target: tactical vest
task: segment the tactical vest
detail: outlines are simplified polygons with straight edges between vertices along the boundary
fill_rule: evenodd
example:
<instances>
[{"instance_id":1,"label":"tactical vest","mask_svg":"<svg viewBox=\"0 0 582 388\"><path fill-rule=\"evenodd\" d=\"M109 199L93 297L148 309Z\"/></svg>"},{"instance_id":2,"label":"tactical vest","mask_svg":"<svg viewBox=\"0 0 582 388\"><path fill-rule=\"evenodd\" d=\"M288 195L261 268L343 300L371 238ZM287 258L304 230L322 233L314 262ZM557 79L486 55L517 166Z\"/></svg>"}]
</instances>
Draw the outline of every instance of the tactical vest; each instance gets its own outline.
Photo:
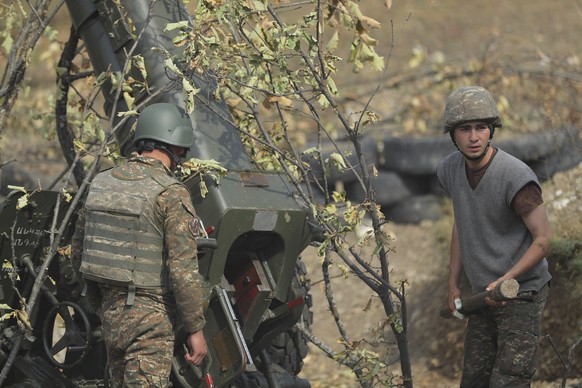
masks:
<instances>
[{"instance_id":1,"label":"tactical vest","mask_svg":"<svg viewBox=\"0 0 582 388\"><path fill-rule=\"evenodd\" d=\"M155 207L158 196L170 185L179 183L169 176L145 169L141 175L127 180L116 178L109 170L97 175L91 184L85 204L86 216L83 256L80 270L87 279L120 286L128 286L130 290L137 288L169 288L164 248L164 236L163 225L159 225L155 217Z\"/></svg>"}]
</instances>

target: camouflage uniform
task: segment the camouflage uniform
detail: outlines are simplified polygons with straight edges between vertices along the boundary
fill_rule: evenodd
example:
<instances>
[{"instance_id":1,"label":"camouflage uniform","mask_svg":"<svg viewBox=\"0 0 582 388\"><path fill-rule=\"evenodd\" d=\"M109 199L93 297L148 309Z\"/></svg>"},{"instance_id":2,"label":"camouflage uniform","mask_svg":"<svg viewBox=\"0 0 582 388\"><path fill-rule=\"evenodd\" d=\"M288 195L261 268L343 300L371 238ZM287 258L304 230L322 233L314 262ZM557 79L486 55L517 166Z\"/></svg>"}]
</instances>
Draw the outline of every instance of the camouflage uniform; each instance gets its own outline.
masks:
<instances>
[{"instance_id":1,"label":"camouflage uniform","mask_svg":"<svg viewBox=\"0 0 582 388\"><path fill-rule=\"evenodd\" d=\"M514 387L529 387L534 373L537 362L536 350L539 342L540 324L548 293L549 286L545 285L539 292L521 292L516 299L508 301L505 308L486 308L482 311L470 315L468 323L465 341L465 356L461 388Z\"/></svg>"},{"instance_id":2,"label":"camouflage uniform","mask_svg":"<svg viewBox=\"0 0 582 388\"><path fill-rule=\"evenodd\" d=\"M128 305L128 287L100 282L102 297L100 316L103 324L104 337L107 350L112 386L168 386L174 347L174 336L177 314L180 313L180 321L185 332L192 333L201 330L205 323L202 311L204 298L203 289L203 282L198 272L196 242L195 238L198 234L195 212L187 189L177 182L169 185L159 196L154 207L155 220L163 234L163 249L168 287L161 287L153 289L136 289L134 300ZM126 164L113 170L111 176L126 181L141 176L145 173L172 175L159 160L133 154ZM74 251L79 251L84 232L85 215L83 215L72 244Z\"/></svg>"}]
</instances>

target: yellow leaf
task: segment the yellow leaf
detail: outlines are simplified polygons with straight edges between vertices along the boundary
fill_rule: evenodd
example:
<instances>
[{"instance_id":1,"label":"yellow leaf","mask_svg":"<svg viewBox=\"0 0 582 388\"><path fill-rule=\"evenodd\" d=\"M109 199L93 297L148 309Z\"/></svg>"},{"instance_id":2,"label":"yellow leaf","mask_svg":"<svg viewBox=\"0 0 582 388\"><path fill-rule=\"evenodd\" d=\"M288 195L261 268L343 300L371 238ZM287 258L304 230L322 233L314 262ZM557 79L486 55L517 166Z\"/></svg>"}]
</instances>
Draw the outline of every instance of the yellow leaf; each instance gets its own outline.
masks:
<instances>
[{"instance_id":1,"label":"yellow leaf","mask_svg":"<svg viewBox=\"0 0 582 388\"><path fill-rule=\"evenodd\" d=\"M497 107L500 112L505 112L508 110L509 106L509 102L507 98L503 95L498 96Z\"/></svg>"},{"instance_id":2,"label":"yellow leaf","mask_svg":"<svg viewBox=\"0 0 582 388\"><path fill-rule=\"evenodd\" d=\"M22 324L29 330L33 330L32 329L28 316L26 312L22 310L16 310L16 314L19 321Z\"/></svg>"},{"instance_id":3,"label":"yellow leaf","mask_svg":"<svg viewBox=\"0 0 582 388\"><path fill-rule=\"evenodd\" d=\"M279 95L275 95L267 92L264 92L264 93L266 97L266 101L272 104L277 103L278 103L281 108L290 108L293 106L292 102L293 101L288 98L284 96Z\"/></svg>"},{"instance_id":4,"label":"yellow leaf","mask_svg":"<svg viewBox=\"0 0 582 388\"><path fill-rule=\"evenodd\" d=\"M179 75L182 75L182 73L175 64L171 58L167 58L164 63L166 67L167 68L173 72Z\"/></svg>"},{"instance_id":5,"label":"yellow leaf","mask_svg":"<svg viewBox=\"0 0 582 388\"><path fill-rule=\"evenodd\" d=\"M63 247L58 248L57 252L62 256L70 256L71 254L71 246L70 244Z\"/></svg>"},{"instance_id":6,"label":"yellow leaf","mask_svg":"<svg viewBox=\"0 0 582 388\"><path fill-rule=\"evenodd\" d=\"M8 313L5 314L0 317L0 321L4 321L8 319L10 319L16 316L16 314L13 310L12 312Z\"/></svg>"},{"instance_id":7,"label":"yellow leaf","mask_svg":"<svg viewBox=\"0 0 582 388\"><path fill-rule=\"evenodd\" d=\"M345 162L343 156L337 153L333 153L329 156L328 160L330 163L334 165L336 169L340 172L344 171L346 167L347 167Z\"/></svg>"},{"instance_id":8,"label":"yellow leaf","mask_svg":"<svg viewBox=\"0 0 582 388\"><path fill-rule=\"evenodd\" d=\"M366 16L362 16L361 20L370 27L373 28L379 28L381 27L381 23L377 21L376 20Z\"/></svg>"},{"instance_id":9,"label":"yellow leaf","mask_svg":"<svg viewBox=\"0 0 582 388\"><path fill-rule=\"evenodd\" d=\"M127 91L123 93L123 97L127 105L130 110L134 108L134 100L135 100Z\"/></svg>"},{"instance_id":10,"label":"yellow leaf","mask_svg":"<svg viewBox=\"0 0 582 388\"><path fill-rule=\"evenodd\" d=\"M333 191L332 194L332 198L334 202L343 202L345 199L345 193L340 193L336 191Z\"/></svg>"},{"instance_id":11,"label":"yellow leaf","mask_svg":"<svg viewBox=\"0 0 582 388\"><path fill-rule=\"evenodd\" d=\"M66 202L68 203L72 200L72 196L67 192L65 188L62 188L61 190L61 194L62 194Z\"/></svg>"},{"instance_id":12,"label":"yellow leaf","mask_svg":"<svg viewBox=\"0 0 582 388\"><path fill-rule=\"evenodd\" d=\"M134 110L128 110L130 111L122 112L118 112L117 115L118 117L133 116L137 116L138 114L138 112Z\"/></svg>"},{"instance_id":13,"label":"yellow leaf","mask_svg":"<svg viewBox=\"0 0 582 388\"><path fill-rule=\"evenodd\" d=\"M327 205L325 205L323 210L324 210L326 214L330 215L334 215L337 214L337 208L335 205L329 204Z\"/></svg>"},{"instance_id":14,"label":"yellow leaf","mask_svg":"<svg viewBox=\"0 0 582 388\"><path fill-rule=\"evenodd\" d=\"M21 209L25 208L28 204L28 194L25 194L18 199L16 209Z\"/></svg>"},{"instance_id":15,"label":"yellow leaf","mask_svg":"<svg viewBox=\"0 0 582 388\"><path fill-rule=\"evenodd\" d=\"M77 153L86 151L86 148L84 143L79 139L75 139L73 142L74 148L75 149Z\"/></svg>"},{"instance_id":16,"label":"yellow leaf","mask_svg":"<svg viewBox=\"0 0 582 388\"><path fill-rule=\"evenodd\" d=\"M205 197L208 192L208 189L204 181L202 179L200 182L200 193L202 198L206 198Z\"/></svg>"},{"instance_id":17,"label":"yellow leaf","mask_svg":"<svg viewBox=\"0 0 582 388\"><path fill-rule=\"evenodd\" d=\"M377 44L377 40L373 38L369 35L366 33L362 33L361 32L360 37L363 43L369 46L374 46Z\"/></svg>"}]
</instances>

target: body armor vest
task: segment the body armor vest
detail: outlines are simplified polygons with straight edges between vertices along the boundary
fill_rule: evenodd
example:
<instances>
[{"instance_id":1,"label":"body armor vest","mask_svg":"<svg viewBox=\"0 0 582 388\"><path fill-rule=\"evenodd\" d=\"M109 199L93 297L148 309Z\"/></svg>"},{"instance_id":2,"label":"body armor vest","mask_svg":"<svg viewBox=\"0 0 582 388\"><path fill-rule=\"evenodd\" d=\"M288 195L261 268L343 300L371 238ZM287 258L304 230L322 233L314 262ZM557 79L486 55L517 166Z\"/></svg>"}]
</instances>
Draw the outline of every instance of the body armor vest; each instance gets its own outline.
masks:
<instances>
[{"instance_id":1,"label":"body armor vest","mask_svg":"<svg viewBox=\"0 0 582 388\"><path fill-rule=\"evenodd\" d=\"M169 288L164 248L164 228L156 221L155 210L157 198L170 185L179 183L167 175L141 168L139 176L126 176L121 179L111 170L98 174L93 181L89 190L85 205L86 211L85 234L81 271L87 279L114 285L142 288Z\"/></svg>"}]
</instances>

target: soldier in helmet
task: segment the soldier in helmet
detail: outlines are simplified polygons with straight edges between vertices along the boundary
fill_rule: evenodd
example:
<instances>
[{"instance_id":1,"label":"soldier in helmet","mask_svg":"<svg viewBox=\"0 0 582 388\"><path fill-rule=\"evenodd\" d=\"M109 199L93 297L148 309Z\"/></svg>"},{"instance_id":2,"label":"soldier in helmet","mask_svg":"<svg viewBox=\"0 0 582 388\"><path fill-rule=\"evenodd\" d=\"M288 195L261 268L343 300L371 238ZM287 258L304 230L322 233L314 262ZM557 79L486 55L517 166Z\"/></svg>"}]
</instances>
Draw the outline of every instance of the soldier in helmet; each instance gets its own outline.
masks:
<instances>
[{"instance_id":1,"label":"soldier in helmet","mask_svg":"<svg viewBox=\"0 0 582 388\"><path fill-rule=\"evenodd\" d=\"M496 302L488 298L487 307L469 316L465 340L463 373L460 387L529 387L535 370L541 318L548 292L550 277L545 257L552 233L542 198L540 185L536 176L527 165L500 149L491 146L494 130L502 125L494 99L486 89L475 85L454 90L448 98L444 113L444 126L458 150L441 161L437 168L437 174L440 184L452 200L454 211L448 285L448 306L455 316L463 318L455 308L461 296L460 281L464 270L474 293L491 290L504 279L516 279L520 286L517 298L506 302Z\"/></svg>"},{"instance_id":2,"label":"soldier in helmet","mask_svg":"<svg viewBox=\"0 0 582 388\"><path fill-rule=\"evenodd\" d=\"M136 150L125 164L100 173L93 179L87 195L79 227L74 236L73 251L82 250L80 269L84 279L96 282L101 290L102 298L100 312L112 386L168 386L173 356L176 319L179 313L184 331L188 333L186 361L199 366L208 351L202 330L205 323L203 312L203 289L198 270L196 238L199 234L197 218L187 189L173 177L172 171L193 143L194 134L190 118L183 109L173 104L159 103L149 106L142 111L138 120L134 141Z\"/></svg>"}]
</instances>

